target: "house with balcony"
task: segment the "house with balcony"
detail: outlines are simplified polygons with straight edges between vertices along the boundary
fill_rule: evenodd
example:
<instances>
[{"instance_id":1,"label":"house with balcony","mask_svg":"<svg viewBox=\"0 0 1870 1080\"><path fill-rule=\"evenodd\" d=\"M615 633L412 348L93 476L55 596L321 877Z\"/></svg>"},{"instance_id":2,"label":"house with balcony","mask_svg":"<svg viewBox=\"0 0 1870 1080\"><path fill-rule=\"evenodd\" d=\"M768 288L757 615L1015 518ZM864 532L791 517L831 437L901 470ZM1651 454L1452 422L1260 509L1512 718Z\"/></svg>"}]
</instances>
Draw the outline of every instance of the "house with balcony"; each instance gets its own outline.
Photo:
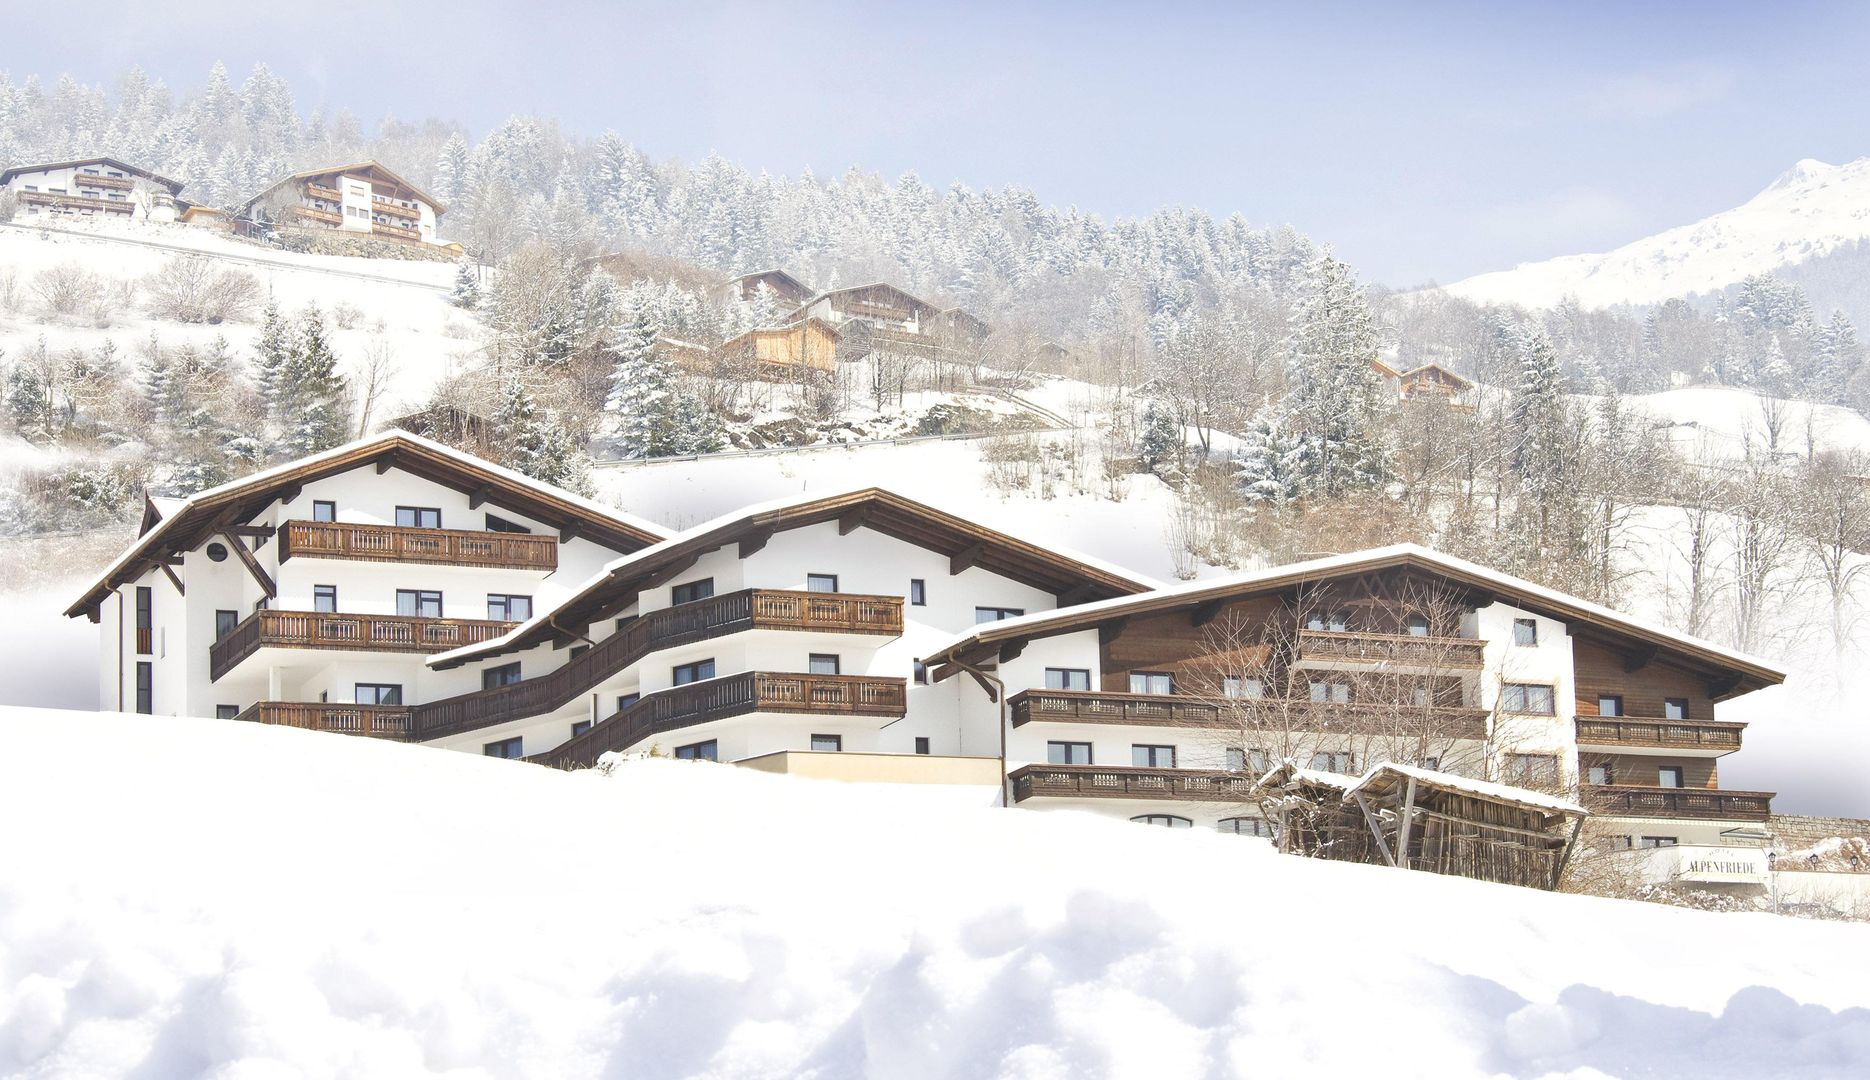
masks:
<instances>
[{"instance_id":1,"label":"house with balcony","mask_svg":"<svg viewBox=\"0 0 1870 1080\"><path fill-rule=\"evenodd\" d=\"M822 292L800 303L784 321L793 327L816 319L838 333L838 359L848 362L859 361L875 353L939 361L970 362L978 358L980 346L992 329L984 321L960 308L942 309L887 283L880 282Z\"/></svg>"},{"instance_id":2,"label":"house with balcony","mask_svg":"<svg viewBox=\"0 0 1870 1080\"><path fill-rule=\"evenodd\" d=\"M277 181L244 204L235 215L250 227L311 232L329 231L401 243L438 244L438 221L447 208L433 197L374 160L349 164L302 171Z\"/></svg>"},{"instance_id":3,"label":"house with balcony","mask_svg":"<svg viewBox=\"0 0 1870 1080\"><path fill-rule=\"evenodd\" d=\"M1741 724L1715 719L1716 704L1784 680L1782 671L1752 658L1416 545L1400 545L984 624L923 657L933 681L976 686L960 705L966 726L982 714L1003 714L1010 799L1019 806L1100 810L1151 823L1272 835L1258 778L1287 761L1315 772L1353 776L1386 762L1576 798L1618 847L1722 844L1760 835L1773 793L1722 789L1716 762L1740 747Z\"/></svg>"},{"instance_id":4,"label":"house with balcony","mask_svg":"<svg viewBox=\"0 0 1870 1080\"><path fill-rule=\"evenodd\" d=\"M14 193L20 219L27 221L61 218L172 221L177 217L176 199L184 184L113 158L101 157L74 161L22 165L0 170L0 187Z\"/></svg>"},{"instance_id":5,"label":"house with balcony","mask_svg":"<svg viewBox=\"0 0 1870 1080\"><path fill-rule=\"evenodd\" d=\"M250 476L181 500L150 500L135 541L67 610L101 626L100 704L122 712L242 718L401 738L409 733L410 706L529 674L520 670L436 672L423 663L428 656L499 636L556 601L608 561L664 540L664 529L417 436L394 430Z\"/></svg>"}]
</instances>

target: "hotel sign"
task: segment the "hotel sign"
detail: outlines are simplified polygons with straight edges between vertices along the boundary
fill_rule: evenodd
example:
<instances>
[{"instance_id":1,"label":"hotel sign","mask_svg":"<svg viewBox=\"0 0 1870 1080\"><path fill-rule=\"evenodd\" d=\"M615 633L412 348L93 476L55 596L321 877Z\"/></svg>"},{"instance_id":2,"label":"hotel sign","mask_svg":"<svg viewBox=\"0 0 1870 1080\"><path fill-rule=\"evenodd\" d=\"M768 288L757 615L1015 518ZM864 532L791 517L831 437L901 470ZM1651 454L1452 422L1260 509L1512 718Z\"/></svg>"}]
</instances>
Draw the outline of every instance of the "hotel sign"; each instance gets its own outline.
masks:
<instances>
[{"instance_id":1,"label":"hotel sign","mask_svg":"<svg viewBox=\"0 0 1870 1080\"><path fill-rule=\"evenodd\" d=\"M1681 846L1669 850L1677 857L1676 878L1691 882L1764 884L1768 879L1767 853L1764 849Z\"/></svg>"}]
</instances>

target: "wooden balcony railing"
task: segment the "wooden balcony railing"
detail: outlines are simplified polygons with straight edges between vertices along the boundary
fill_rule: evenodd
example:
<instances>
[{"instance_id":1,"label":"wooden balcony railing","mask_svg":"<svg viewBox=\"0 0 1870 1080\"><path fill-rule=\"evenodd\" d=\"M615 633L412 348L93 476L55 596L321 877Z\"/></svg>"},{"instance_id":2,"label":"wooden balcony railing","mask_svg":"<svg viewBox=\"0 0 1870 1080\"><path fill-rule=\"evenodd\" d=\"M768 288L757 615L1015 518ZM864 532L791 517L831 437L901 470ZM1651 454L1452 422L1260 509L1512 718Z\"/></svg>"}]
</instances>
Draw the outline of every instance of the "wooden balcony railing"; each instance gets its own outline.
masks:
<instances>
[{"instance_id":1,"label":"wooden balcony railing","mask_svg":"<svg viewBox=\"0 0 1870 1080\"><path fill-rule=\"evenodd\" d=\"M405 706L317 703L259 702L236 716L236 720L279 725L383 739L405 740L409 738L411 709Z\"/></svg>"},{"instance_id":2,"label":"wooden balcony railing","mask_svg":"<svg viewBox=\"0 0 1870 1080\"><path fill-rule=\"evenodd\" d=\"M385 199L373 197L372 208L376 212L413 221L419 221L421 216L419 210L403 206Z\"/></svg>"},{"instance_id":3,"label":"wooden balcony railing","mask_svg":"<svg viewBox=\"0 0 1870 1080\"><path fill-rule=\"evenodd\" d=\"M133 190L133 181L126 177L113 177L79 172L76 176L76 180L79 185L103 189L120 190L126 191Z\"/></svg>"},{"instance_id":4,"label":"wooden balcony railing","mask_svg":"<svg viewBox=\"0 0 1870 1080\"><path fill-rule=\"evenodd\" d=\"M401 240L420 241L420 234L417 230L379 223L373 223L371 230L373 234Z\"/></svg>"},{"instance_id":5,"label":"wooden balcony railing","mask_svg":"<svg viewBox=\"0 0 1870 1080\"><path fill-rule=\"evenodd\" d=\"M295 521L287 521L281 535L280 562L296 556L387 562L441 564L554 572L558 565L558 544L556 536L492 531L430 529L362 523Z\"/></svg>"},{"instance_id":6,"label":"wooden balcony railing","mask_svg":"<svg viewBox=\"0 0 1870 1080\"><path fill-rule=\"evenodd\" d=\"M838 718L849 717L899 718L906 713L906 680L901 678L761 672L750 672L679 686L645 696L566 743L530 760L560 768L586 767L595 763L604 753L624 750L645 740L681 728L755 712L798 713Z\"/></svg>"},{"instance_id":7,"label":"wooden balcony railing","mask_svg":"<svg viewBox=\"0 0 1870 1080\"><path fill-rule=\"evenodd\" d=\"M1488 712L1482 709L1429 707L1404 704L1316 702L1275 698L1227 698L1026 689L1008 699L1012 724L1017 727L1034 721L1168 727L1220 728L1281 727L1306 731L1396 730L1417 726L1448 738L1486 740Z\"/></svg>"},{"instance_id":8,"label":"wooden balcony railing","mask_svg":"<svg viewBox=\"0 0 1870 1080\"><path fill-rule=\"evenodd\" d=\"M115 200L79 195L21 191L17 194L20 203L72 209L87 209L126 214L132 214L135 204L130 199Z\"/></svg>"},{"instance_id":9,"label":"wooden balcony railing","mask_svg":"<svg viewBox=\"0 0 1870 1080\"><path fill-rule=\"evenodd\" d=\"M1576 741L1581 745L1639 748L1700 749L1728 752L1740 749L1745 723L1670 720L1651 718L1609 717L1580 717L1575 720Z\"/></svg>"},{"instance_id":10,"label":"wooden balcony railing","mask_svg":"<svg viewBox=\"0 0 1870 1080\"><path fill-rule=\"evenodd\" d=\"M308 182L303 188L306 195L335 202L342 202L342 193L336 189Z\"/></svg>"},{"instance_id":11,"label":"wooden balcony railing","mask_svg":"<svg viewBox=\"0 0 1870 1080\"><path fill-rule=\"evenodd\" d=\"M653 652L756 628L897 636L902 633L902 597L761 590L745 590L651 612L633 621L552 672L501 687L480 691L415 706L413 737L425 741L549 712L579 697L604 680Z\"/></svg>"},{"instance_id":12,"label":"wooden balcony railing","mask_svg":"<svg viewBox=\"0 0 1870 1080\"><path fill-rule=\"evenodd\" d=\"M1770 802L1775 793L1693 788L1667 788L1621 785L1586 785L1581 788L1583 804L1594 813L1615 815L1762 821L1770 816Z\"/></svg>"},{"instance_id":13,"label":"wooden balcony railing","mask_svg":"<svg viewBox=\"0 0 1870 1080\"><path fill-rule=\"evenodd\" d=\"M510 622L341 613L265 610L254 612L210 648L210 679L217 680L259 648L272 647L430 653L441 652L498 637L516 624Z\"/></svg>"},{"instance_id":14,"label":"wooden balcony railing","mask_svg":"<svg viewBox=\"0 0 1870 1080\"><path fill-rule=\"evenodd\" d=\"M1021 767L1011 774L1015 802L1035 797L1078 797L1229 802L1244 802L1252 796L1255 778L1242 773L1214 770L1033 764Z\"/></svg>"},{"instance_id":15,"label":"wooden balcony railing","mask_svg":"<svg viewBox=\"0 0 1870 1080\"><path fill-rule=\"evenodd\" d=\"M309 206L293 206L291 210L292 215L297 218L337 226L343 223L343 217L337 212Z\"/></svg>"},{"instance_id":16,"label":"wooden balcony railing","mask_svg":"<svg viewBox=\"0 0 1870 1080\"><path fill-rule=\"evenodd\" d=\"M1339 660L1386 663L1412 667L1455 668L1479 668L1486 642L1477 639L1313 630L1299 632L1298 653L1300 660Z\"/></svg>"}]
</instances>

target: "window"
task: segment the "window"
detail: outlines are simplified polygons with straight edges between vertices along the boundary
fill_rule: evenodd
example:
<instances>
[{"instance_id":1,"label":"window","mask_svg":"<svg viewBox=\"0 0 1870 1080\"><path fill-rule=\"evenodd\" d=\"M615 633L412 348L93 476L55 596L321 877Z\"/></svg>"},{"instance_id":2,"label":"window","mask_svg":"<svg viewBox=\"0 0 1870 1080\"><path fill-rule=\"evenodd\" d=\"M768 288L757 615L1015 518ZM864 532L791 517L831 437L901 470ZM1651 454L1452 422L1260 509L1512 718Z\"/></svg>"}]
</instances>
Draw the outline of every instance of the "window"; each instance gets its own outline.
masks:
<instances>
[{"instance_id":1,"label":"window","mask_svg":"<svg viewBox=\"0 0 1870 1080\"><path fill-rule=\"evenodd\" d=\"M1050 690L1065 690L1086 691L1090 689L1089 669L1046 668L1044 674L1044 688Z\"/></svg>"},{"instance_id":2,"label":"window","mask_svg":"<svg viewBox=\"0 0 1870 1080\"><path fill-rule=\"evenodd\" d=\"M1587 783L1594 785L1609 785L1614 783L1612 768L1608 765L1596 765L1586 768Z\"/></svg>"},{"instance_id":3,"label":"window","mask_svg":"<svg viewBox=\"0 0 1870 1080\"><path fill-rule=\"evenodd\" d=\"M716 739L676 747L674 753L675 758L679 760L695 760L718 761L718 747Z\"/></svg>"},{"instance_id":4,"label":"window","mask_svg":"<svg viewBox=\"0 0 1870 1080\"><path fill-rule=\"evenodd\" d=\"M229 550L224 544L217 542L210 542L205 549L205 553L210 561L216 563L224 562L228 558Z\"/></svg>"},{"instance_id":5,"label":"window","mask_svg":"<svg viewBox=\"0 0 1870 1080\"><path fill-rule=\"evenodd\" d=\"M1088 742L1076 742L1052 741L1047 743L1047 763L1057 765L1089 765L1093 763L1092 752L1092 744Z\"/></svg>"},{"instance_id":6,"label":"window","mask_svg":"<svg viewBox=\"0 0 1870 1080\"><path fill-rule=\"evenodd\" d=\"M1429 637L1429 619L1423 614L1412 614L1407 617L1405 624L1405 629L1408 636L1417 637Z\"/></svg>"},{"instance_id":7,"label":"window","mask_svg":"<svg viewBox=\"0 0 1870 1080\"><path fill-rule=\"evenodd\" d=\"M416 590L396 590L397 615L439 618L442 614L442 595L441 591Z\"/></svg>"},{"instance_id":8,"label":"window","mask_svg":"<svg viewBox=\"0 0 1870 1080\"><path fill-rule=\"evenodd\" d=\"M680 584L671 587L671 605L679 605L709 598L715 595L713 579L710 577Z\"/></svg>"},{"instance_id":9,"label":"window","mask_svg":"<svg viewBox=\"0 0 1870 1080\"><path fill-rule=\"evenodd\" d=\"M1223 819L1217 823L1217 830L1223 833L1272 839L1275 835L1273 824L1263 818L1251 817L1235 817Z\"/></svg>"},{"instance_id":10,"label":"window","mask_svg":"<svg viewBox=\"0 0 1870 1080\"><path fill-rule=\"evenodd\" d=\"M914 682L919 685L927 685L929 681L927 665L920 659L913 661L913 672Z\"/></svg>"},{"instance_id":11,"label":"window","mask_svg":"<svg viewBox=\"0 0 1870 1080\"><path fill-rule=\"evenodd\" d=\"M1673 847L1678 846L1678 838L1671 836L1642 836L1640 842L1640 847L1647 849Z\"/></svg>"},{"instance_id":12,"label":"window","mask_svg":"<svg viewBox=\"0 0 1870 1080\"><path fill-rule=\"evenodd\" d=\"M1539 715L1554 715L1554 697L1553 688L1547 685L1507 683L1502 689L1500 708L1506 712Z\"/></svg>"},{"instance_id":13,"label":"window","mask_svg":"<svg viewBox=\"0 0 1870 1080\"><path fill-rule=\"evenodd\" d=\"M335 585L314 585L313 589L314 599L314 611L318 613L337 613L337 589Z\"/></svg>"},{"instance_id":14,"label":"window","mask_svg":"<svg viewBox=\"0 0 1870 1080\"><path fill-rule=\"evenodd\" d=\"M914 740L914 753L918 755L930 755L930 741L929 737L916 737Z\"/></svg>"},{"instance_id":15,"label":"window","mask_svg":"<svg viewBox=\"0 0 1870 1080\"><path fill-rule=\"evenodd\" d=\"M1633 846L1632 838L1627 835L1609 837L1611 850L1630 850Z\"/></svg>"},{"instance_id":16,"label":"window","mask_svg":"<svg viewBox=\"0 0 1870 1080\"><path fill-rule=\"evenodd\" d=\"M910 579L908 601L913 606L926 606L926 589L924 579Z\"/></svg>"},{"instance_id":17,"label":"window","mask_svg":"<svg viewBox=\"0 0 1870 1080\"><path fill-rule=\"evenodd\" d=\"M682 685L715 678L715 662L713 658L673 667L672 678L674 685Z\"/></svg>"},{"instance_id":18,"label":"window","mask_svg":"<svg viewBox=\"0 0 1870 1080\"><path fill-rule=\"evenodd\" d=\"M1135 823L1173 828L1191 828L1193 823L1190 819L1173 815L1161 814L1147 814L1133 817L1129 820Z\"/></svg>"},{"instance_id":19,"label":"window","mask_svg":"<svg viewBox=\"0 0 1870 1080\"><path fill-rule=\"evenodd\" d=\"M1170 695L1174 693L1174 680L1172 674L1156 672L1132 672L1129 676L1129 693L1136 694Z\"/></svg>"},{"instance_id":20,"label":"window","mask_svg":"<svg viewBox=\"0 0 1870 1080\"><path fill-rule=\"evenodd\" d=\"M1536 787L1548 787L1556 784L1558 777L1558 761L1555 755L1542 754L1509 753L1506 762L1507 782L1521 786Z\"/></svg>"},{"instance_id":21,"label":"window","mask_svg":"<svg viewBox=\"0 0 1870 1080\"><path fill-rule=\"evenodd\" d=\"M237 705L221 704L215 705L215 715L217 719L226 720L236 719L240 711Z\"/></svg>"},{"instance_id":22,"label":"window","mask_svg":"<svg viewBox=\"0 0 1870 1080\"><path fill-rule=\"evenodd\" d=\"M439 508L423 507L397 506L396 511L396 524L401 527L428 528L441 528L441 512Z\"/></svg>"},{"instance_id":23,"label":"window","mask_svg":"<svg viewBox=\"0 0 1870 1080\"><path fill-rule=\"evenodd\" d=\"M1604 717L1619 717L1624 715L1623 697L1614 695L1601 695L1597 697L1598 715Z\"/></svg>"},{"instance_id":24,"label":"window","mask_svg":"<svg viewBox=\"0 0 1870 1080\"><path fill-rule=\"evenodd\" d=\"M811 573L807 575L806 584L806 590L811 592L834 593L839 592L839 583L838 576L834 574Z\"/></svg>"},{"instance_id":25,"label":"window","mask_svg":"<svg viewBox=\"0 0 1870 1080\"><path fill-rule=\"evenodd\" d=\"M485 515L485 530L490 531L528 534L533 530L529 528L490 513Z\"/></svg>"},{"instance_id":26,"label":"window","mask_svg":"<svg viewBox=\"0 0 1870 1080\"><path fill-rule=\"evenodd\" d=\"M640 693L629 693L620 695L616 699L616 706L618 713L638 702L641 697Z\"/></svg>"},{"instance_id":27,"label":"window","mask_svg":"<svg viewBox=\"0 0 1870 1080\"><path fill-rule=\"evenodd\" d=\"M153 652L153 591L151 587L137 586L135 592L135 609L136 653L149 654Z\"/></svg>"},{"instance_id":28,"label":"window","mask_svg":"<svg viewBox=\"0 0 1870 1080\"><path fill-rule=\"evenodd\" d=\"M1537 624L1536 620L1528 618L1515 618L1513 622L1513 645L1518 646L1538 646Z\"/></svg>"},{"instance_id":29,"label":"window","mask_svg":"<svg viewBox=\"0 0 1870 1080\"><path fill-rule=\"evenodd\" d=\"M975 621L976 625L1019 617L1025 614L1024 609L1000 607L976 606L975 611Z\"/></svg>"},{"instance_id":30,"label":"window","mask_svg":"<svg viewBox=\"0 0 1870 1080\"><path fill-rule=\"evenodd\" d=\"M522 757L522 737L514 737L484 744L483 751L485 756L508 759L516 759Z\"/></svg>"},{"instance_id":31,"label":"window","mask_svg":"<svg viewBox=\"0 0 1870 1080\"><path fill-rule=\"evenodd\" d=\"M1689 720L1689 703L1687 698L1665 698L1664 703L1664 718L1670 720Z\"/></svg>"},{"instance_id":32,"label":"window","mask_svg":"<svg viewBox=\"0 0 1870 1080\"><path fill-rule=\"evenodd\" d=\"M532 614L532 597L525 595L499 594L487 594L487 616L488 620L520 622L529 619Z\"/></svg>"},{"instance_id":33,"label":"window","mask_svg":"<svg viewBox=\"0 0 1870 1080\"><path fill-rule=\"evenodd\" d=\"M317 522L336 522L335 502L326 500L314 500L312 504L312 521Z\"/></svg>"},{"instance_id":34,"label":"window","mask_svg":"<svg viewBox=\"0 0 1870 1080\"><path fill-rule=\"evenodd\" d=\"M1231 698L1264 698L1264 681L1257 677L1223 676L1222 681L1223 696Z\"/></svg>"},{"instance_id":35,"label":"window","mask_svg":"<svg viewBox=\"0 0 1870 1080\"><path fill-rule=\"evenodd\" d=\"M218 641L226 637L238 625L240 617L238 610L215 610L215 640Z\"/></svg>"},{"instance_id":36,"label":"window","mask_svg":"<svg viewBox=\"0 0 1870 1080\"><path fill-rule=\"evenodd\" d=\"M590 730L593 725L592 721L588 720L575 721L571 726L571 737L575 738Z\"/></svg>"},{"instance_id":37,"label":"window","mask_svg":"<svg viewBox=\"0 0 1870 1080\"><path fill-rule=\"evenodd\" d=\"M401 684L356 683L354 687L354 703L362 705L402 705Z\"/></svg>"},{"instance_id":38,"label":"window","mask_svg":"<svg viewBox=\"0 0 1870 1080\"><path fill-rule=\"evenodd\" d=\"M1348 630L1350 623L1348 612L1338 611L1329 613L1313 613L1307 617L1305 628L1309 630L1343 632Z\"/></svg>"},{"instance_id":39,"label":"window","mask_svg":"<svg viewBox=\"0 0 1870 1080\"><path fill-rule=\"evenodd\" d=\"M483 691L515 684L521 681L521 662L516 661L482 670Z\"/></svg>"},{"instance_id":40,"label":"window","mask_svg":"<svg viewBox=\"0 0 1870 1080\"><path fill-rule=\"evenodd\" d=\"M135 680L135 711L140 714L151 714L153 710L153 661L138 661L136 665Z\"/></svg>"},{"instance_id":41,"label":"window","mask_svg":"<svg viewBox=\"0 0 1870 1080\"><path fill-rule=\"evenodd\" d=\"M1132 765L1137 767L1174 768L1176 752L1175 747L1171 745L1134 744L1132 748Z\"/></svg>"},{"instance_id":42,"label":"window","mask_svg":"<svg viewBox=\"0 0 1870 1080\"><path fill-rule=\"evenodd\" d=\"M1309 700L1316 703L1347 703L1351 701L1351 687L1348 682L1313 679L1309 683Z\"/></svg>"},{"instance_id":43,"label":"window","mask_svg":"<svg viewBox=\"0 0 1870 1080\"><path fill-rule=\"evenodd\" d=\"M810 739L810 749L815 752L836 752L841 751L841 736L834 734L811 734Z\"/></svg>"},{"instance_id":44,"label":"window","mask_svg":"<svg viewBox=\"0 0 1870 1080\"><path fill-rule=\"evenodd\" d=\"M1308 767L1315 771L1349 774L1354 771L1354 759L1350 753L1321 751L1313 754Z\"/></svg>"},{"instance_id":45,"label":"window","mask_svg":"<svg viewBox=\"0 0 1870 1080\"><path fill-rule=\"evenodd\" d=\"M1411 687L1411 701L1413 705L1427 707L1432 705L1432 689L1426 685L1419 684Z\"/></svg>"},{"instance_id":46,"label":"window","mask_svg":"<svg viewBox=\"0 0 1870 1080\"><path fill-rule=\"evenodd\" d=\"M1262 774L1266 771L1266 752L1262 749L1227 748L1225 752L1226 758L1226 769L1235 772L1252 772L1257 775Z\"/></svg>"},{"instance_id":47,"label":"window","mask_svg":"<svg viewBox=\"0 0 1870 1080\"><path fill-rule=\"evenodd\" d=\"M808 673L816 675L840 675L840 657L836 654L825 654L813 653L808 655Z\"/></svg>"},{"instance_id":48,"label":"window","mask_svg":"<svg viewBox=\"0 0 1870 1080\"><path fill-rule=\"evenodd\" d=\"M1658 787L1669 788L1682 788L1684 784L1684 769L1680 766L1658 766Z\"/></svg>"}]
</instances>

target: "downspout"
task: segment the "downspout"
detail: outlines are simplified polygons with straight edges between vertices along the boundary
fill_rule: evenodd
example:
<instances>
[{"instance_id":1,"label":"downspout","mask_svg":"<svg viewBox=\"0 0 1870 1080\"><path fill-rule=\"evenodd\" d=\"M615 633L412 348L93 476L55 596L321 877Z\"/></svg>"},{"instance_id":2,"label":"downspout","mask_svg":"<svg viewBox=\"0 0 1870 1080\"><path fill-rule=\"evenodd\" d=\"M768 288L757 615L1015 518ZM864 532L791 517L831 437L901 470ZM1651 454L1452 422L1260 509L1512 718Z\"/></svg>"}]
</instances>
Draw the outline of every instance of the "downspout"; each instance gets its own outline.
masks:
<instances>
[{"instance_id":1,"label":"downspout","mask_svg":"<svg viewBox=\"0 0 1870 1080\"><path fill-rule=\"evenodd\" d=\"M124 601L121 586L116 593L118 604L117 619L118 623L117 672L116 688L117 692L117 702L116 711L122 714L124 705L123 678L125 669L124 656Z\"/></svg>"},{"instance_id":2,"label":"downspout","mask_svg":"<svg viewBox=\"0 0 1870 1080\"><path fill-rule=\"evenodd\" d=\"M1007 760L1007 740L1008 708L1005 684L998 676L954 659L955 665L978 679L993 685L993 695L998 703L999 764L1002 807L1009 808L1012 804L1009 781L1006 768Z\"/></svg>"}]
</instances>

